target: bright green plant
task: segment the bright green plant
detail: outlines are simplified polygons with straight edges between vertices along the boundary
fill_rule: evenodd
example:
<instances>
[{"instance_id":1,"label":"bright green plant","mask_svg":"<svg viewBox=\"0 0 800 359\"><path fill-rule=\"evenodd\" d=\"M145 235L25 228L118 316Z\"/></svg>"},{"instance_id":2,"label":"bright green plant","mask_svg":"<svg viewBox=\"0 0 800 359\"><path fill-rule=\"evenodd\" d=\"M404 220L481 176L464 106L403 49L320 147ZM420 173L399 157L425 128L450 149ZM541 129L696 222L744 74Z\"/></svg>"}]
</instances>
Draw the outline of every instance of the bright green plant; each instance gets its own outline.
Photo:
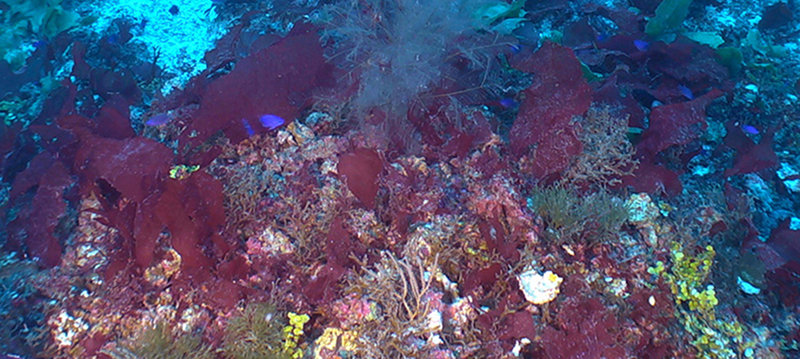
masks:
<instances>
[{"instance_id":1,"label":"bright green plant","mask_svg":"<svg viewBox=\"0 0 800 359\"><path fill-rule=\"evenodd\" d=\"M645 32L648 35L656 37L673 30L680 26L688 14L690 3L691 5L691 0L663 0L658 6L655 11L655 15L646 23Z\"/></svg>"}]
</instances>

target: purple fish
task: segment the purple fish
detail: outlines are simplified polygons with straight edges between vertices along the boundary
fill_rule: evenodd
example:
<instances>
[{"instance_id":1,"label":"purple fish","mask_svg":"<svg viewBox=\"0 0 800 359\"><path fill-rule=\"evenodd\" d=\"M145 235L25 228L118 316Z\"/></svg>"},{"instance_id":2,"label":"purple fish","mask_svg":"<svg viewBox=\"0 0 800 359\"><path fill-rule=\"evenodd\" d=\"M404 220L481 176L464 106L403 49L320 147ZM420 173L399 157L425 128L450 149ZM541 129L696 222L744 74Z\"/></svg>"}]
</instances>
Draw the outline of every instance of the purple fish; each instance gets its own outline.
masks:
<instances>
[{"instance_id":1,"label":"purple fish","mask_svg":"<svg viewBox=\"0 0 800 359\"><path fill-rule=\"evenodd\" d=\"M258 119L263 127L269 130L273 130L281 126L285 123L284 119L276 115L270 114L264 114Z\"/></svg>"},{"instance_id":2,"label":"purple fish","mask_svg":"<svg viewBox=\"0 0 800 359\"><path fill-rule=\"evenodd\" d=\"M165 113L161 113L150 117L145 123L145 125L152 126L158 126L163 125L171 121L171 117Z\"/></svg>"},{"instance_id":3,"label":"purple fish","mask_svg":"<svg viewBox=\"0 0 800 359\"><path fill-rule=\"evenodd\" d=\"M759 133L759 131L756 127L749 125L742 125L741 127L743 131L749 134L755 135Z\"/></svg>"},{"instance_id":4,"label":"purple fish","mask_svg":"<svg viewBox=\"0 0 800 359\"><path fill-rule=\"evenodd\" d=\"M249 136L253 136L255 133L253 129L249 123L246 119L242 118L242 123L248 135Z\"/></svg>"},{"instance_id":5,"label":"purple fish","mask_svg":"<svg viewBox=\"0 0 800 359\"><path fill-rule=\"evenodd\" d=\"M677 87L680 93L685 97L690 100L694 100L694 96L691 90L687 87L682 85L678 85L678 87Z\"/></svg>"},{"instance_id":6,"label":"purple fish","mask_svg":"<svg viewBox=\"0 0 800 359\"><path fill-rule=\"evenodd\" d=\"M636 48L640 51L644 52L648 50L649 48L649 44L648 42L644 40L636 39L637 40L633 40L633 43Z\"/></svg>"}]
</instances>

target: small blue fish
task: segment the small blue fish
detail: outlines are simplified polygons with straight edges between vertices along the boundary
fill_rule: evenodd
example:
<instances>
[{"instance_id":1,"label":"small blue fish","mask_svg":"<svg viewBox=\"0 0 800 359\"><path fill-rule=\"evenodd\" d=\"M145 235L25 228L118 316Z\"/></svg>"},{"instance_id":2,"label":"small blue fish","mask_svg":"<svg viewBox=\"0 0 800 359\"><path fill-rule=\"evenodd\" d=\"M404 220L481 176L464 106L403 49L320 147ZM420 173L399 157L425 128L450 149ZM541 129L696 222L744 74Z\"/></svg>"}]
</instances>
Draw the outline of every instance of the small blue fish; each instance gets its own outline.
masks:
<instances>
[{"instance_id":1,"label":"small blue fish","mask_svg":"<svg viewBox=\"0 0 800 359\"><path fill-rule=\"evenodd\" d=\"M693 92L687 87L683 85L678 85L678 87L677 87L680 93L685 97L690 100L693 100L694 98Z\"/></svg>"},{"instance_id":2,"label":"small blue fish","mask_svg":"<svg viewBox=\"0 0 800 359\"><path fill-rule=\"evenodd\" d=\"M165 113L161 113L150 117L145 123L145 125L150 126L158 126L163 125L171 121L171 117Z\"/></svg>"},{"instance_id":3,"label":"small blue fish","mask_svg":"<svg viewBox=\"0 0 800 359\"><path fill-rule=\"evenodd\" d=\"M759 133L759 131L756 127L749 125L742 125L741 127L743 131L749 134L755 135Z\"/></svg>"},{"instance_id":4,"label":"small blue fish","mask_svg":"<svg viewBox=\"0 0 800 359\"><path fill-rule=\"evenodd\" d=\"M501 106L507 109L516 107L519 104L512 98L507 97L500 100L499 103Z\"/></svg>"},{"instance_id":5,"label":"small blue fish","mask_svg":"<svg viewBox=\"0 0 800 359\"><path fill-rule=\"evenodd\" d=\"M253 136L255 133L253 129L249 123L246 119L242 118L241 120L244 127L248 135L248 137Z\"/></svg>"},{"instance_id":6,"label":"small blue fish","mask_svg":"<svg viewBox=\"0 0 800 359\"><path fill-rule=\"evenodd\" d=\"M644 52L648 50L650 43L644 40L636 39L637 40L633 40L633 43L636 48L640 51Z\"/></svg>"},{"instance_id":7,"label":"small blue fish","mask_svg":"<svg viewBox=\"0 0 800 359\"><path fill-rule=\"evenodd\" d=\"M521 52L522 48L519 44L510 44L509 46L513 54L517 54Z\"/></svg>"},{"instance_id":8,"label":"small blue fish","mask_svg":"<svg viewBox=\"0 0 800 359\"><path fill-rule=\"evenodd\" d=\"M273 130L283 125L286 121L282 118L276 115L270 114L264 114L258 119L263 127L269 130Z\"/></svg>"},{"instance_id":9,"label":"small blue fish","mask_svg":"<svg viewBox=\"0 0 800 359\"><path fill-rule=\"evenodd\" d=\"M110 35L106 38L106 42L109 44L110 44L114 45L118 43L120 39L120 37L118 33L115 33Z\"/></svg>"}]
</instances>

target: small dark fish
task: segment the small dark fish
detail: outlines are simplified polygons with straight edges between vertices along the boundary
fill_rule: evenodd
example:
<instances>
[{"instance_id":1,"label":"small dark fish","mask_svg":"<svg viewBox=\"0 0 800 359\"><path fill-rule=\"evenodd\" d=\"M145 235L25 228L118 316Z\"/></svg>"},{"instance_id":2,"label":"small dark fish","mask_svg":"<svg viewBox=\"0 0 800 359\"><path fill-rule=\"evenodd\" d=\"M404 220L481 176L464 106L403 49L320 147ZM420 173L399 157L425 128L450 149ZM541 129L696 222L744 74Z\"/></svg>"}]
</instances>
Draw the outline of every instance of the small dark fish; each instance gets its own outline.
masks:
<instances>
[{"instance_id":1,"label":"small dark fish","mask_svg":"<svg viewBox=\"0 0 800 359\"><path fill-rule=\"evenodd\" d=\"M648 50L650 45L647 41L638 39L637 39L633 41L634 46L640 51L644 52Z\"/></svg>"},{"instance_id":2,"label":"small dark fish","mask_svg":"<svg viewBox=\"0 0 800 359\"><path fill-rule=\"evenodd\" d=\"M756 127L749 125L742 125L741 127L743 131L749 134L755 135L759 133L759 131Z\"/></svg>"},{"instance_id":3,"label":"small dark fish","mask_svg":"<svg viewBox=\"0 0 800 359\"><path fill-rule=\"evenodd\" d=\"M179 9L178 6L174 5L172 5L169 9L170 14L175 15L177 15L179 13Z\"/></svg>"},{"instance_id":4,"label":"small dark fish","mask_svg":"<svg viewBox=\"0 0 800 359\"><path fill-rule=\"evenodd\" d=\"M45 40L38 40L34 42L33 41L33 46L38 49L39 48L46 46L47 46L48 42Z\"/></svg>"},{"instance_id":5,"label":"small dark fish","mask_svg":"<svg viewBox=\"0 0 800 359\"><path fill-rule=\"evenodd\" d=\"M677 87L680 93L685 97L690 100L693 100L694 98L693 92L687 87L682 85L678 85L678 87Z\"/></svg>"},{"instance_id":6,"label":"small dark fish","mask_svg":"<svg viewBox=\"0 0 800 359\"><path fill-rule=\"evenodd\" d=\"M249 123L246 119L242 118L242 123L248 135L249 136L253 136L255 133L253 129Z\"/></svg>"},{"instance_id":7,"label":"small dark fish","mask_svg":"<svg viewBox=\"0 0 800 359\"><path fill-rule=\"evenodd\" d=\"M145 123L145 125L152 126L158 126L163 125L171 121L171 117L165 113L161 113L150 117Z\"/></svg>"},{"instance_id":8,"label":"small dark fish","mask_svg":"<svg viewBox=\"0 0 800 359\"><path fill-rule=\"evenodd\" d=\"M259 121L263 127L269 130L273 130L283 125L286 121L282 118L276 115L270 114L265 114L259 117Z\"/></svg>"}]
</instances>

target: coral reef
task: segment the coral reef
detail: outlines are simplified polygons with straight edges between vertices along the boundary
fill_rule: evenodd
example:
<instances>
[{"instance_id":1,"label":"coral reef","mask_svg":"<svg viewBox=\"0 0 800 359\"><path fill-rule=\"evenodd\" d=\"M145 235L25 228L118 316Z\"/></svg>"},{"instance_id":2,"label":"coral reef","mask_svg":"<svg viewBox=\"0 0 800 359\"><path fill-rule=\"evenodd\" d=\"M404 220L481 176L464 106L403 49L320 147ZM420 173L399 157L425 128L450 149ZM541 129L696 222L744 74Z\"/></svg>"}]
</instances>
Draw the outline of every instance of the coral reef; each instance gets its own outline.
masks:
<instances>
[{"instance_id":1,"label":"coral reef","mask_svg":"<svg viewBox=\"0 0 800 359\"><path fill-rule=\"evenodd\" d=\"M93 358L687 358L791 358L799 352L800 244L798 145L797 17L793 3L774 4L636 0L629 3L502 0L419 1L387 0L200 2L114 4L99 0L75 7L83 21L56 2L0 1L0 20L12 25L0 38L23 46L0 60L0 298L0 357ZM158 33L178 34L154 52ZM728 16L733 12L761 18L750 22Z\"/></svg>"}]
</instances>

